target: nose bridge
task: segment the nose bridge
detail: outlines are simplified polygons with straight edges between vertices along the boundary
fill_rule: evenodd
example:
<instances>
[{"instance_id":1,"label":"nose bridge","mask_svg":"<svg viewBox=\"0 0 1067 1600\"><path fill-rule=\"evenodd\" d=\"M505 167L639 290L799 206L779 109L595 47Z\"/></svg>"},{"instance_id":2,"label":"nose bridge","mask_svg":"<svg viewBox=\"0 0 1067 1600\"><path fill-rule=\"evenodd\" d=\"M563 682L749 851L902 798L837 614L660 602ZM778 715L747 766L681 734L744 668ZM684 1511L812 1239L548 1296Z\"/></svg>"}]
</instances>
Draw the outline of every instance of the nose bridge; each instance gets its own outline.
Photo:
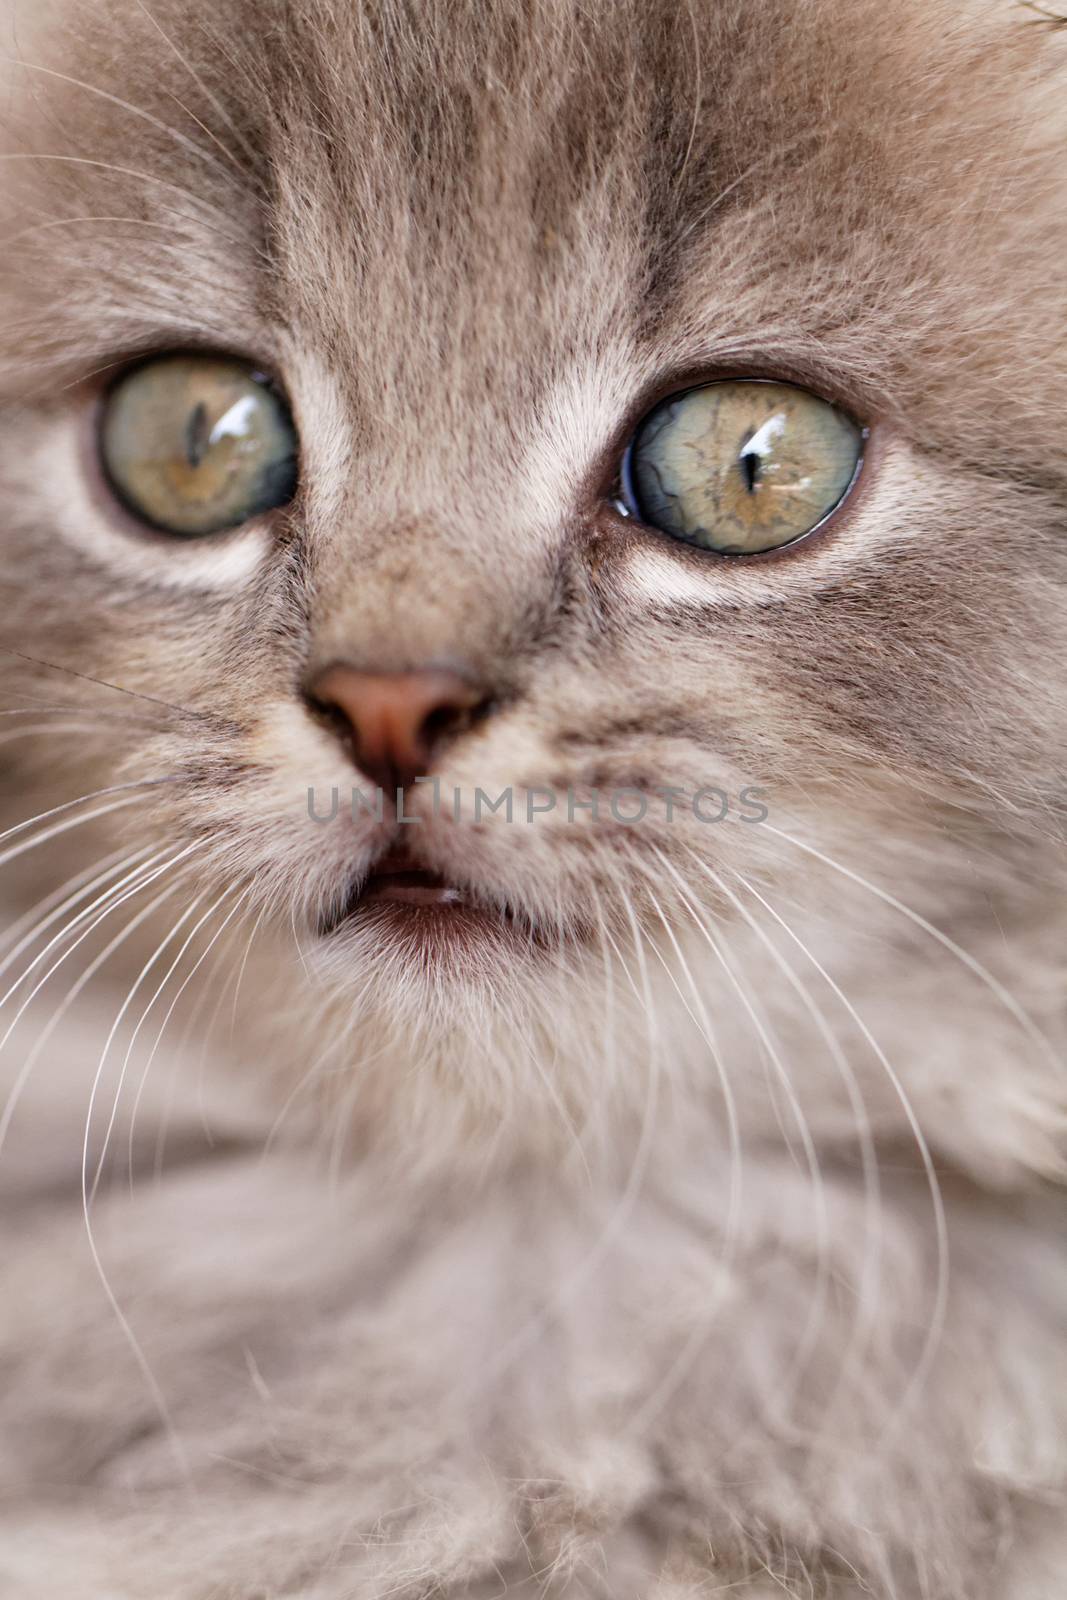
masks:
<instances>
[{"instance_id":1,"label":"nose bridge","mask_svg":"<svg viewBox=\"0 0 1067 1600\"><path fill-rule=\"evenodd\" d=\"M313 545L315 565L311 603L310 659L322 668L333 660L345 660L370 670L397 673L431 664L470 663L480 675L494 671L514 638L517 618L529 614L534 597L542 589L547 540L544 531L529 526L521 505L510 504L498 491L472 505L473 494L427 509L428 489L417 485L408 491L386 483L374 504L353 492L349 505Z\"/></svg>"}]
</instances>

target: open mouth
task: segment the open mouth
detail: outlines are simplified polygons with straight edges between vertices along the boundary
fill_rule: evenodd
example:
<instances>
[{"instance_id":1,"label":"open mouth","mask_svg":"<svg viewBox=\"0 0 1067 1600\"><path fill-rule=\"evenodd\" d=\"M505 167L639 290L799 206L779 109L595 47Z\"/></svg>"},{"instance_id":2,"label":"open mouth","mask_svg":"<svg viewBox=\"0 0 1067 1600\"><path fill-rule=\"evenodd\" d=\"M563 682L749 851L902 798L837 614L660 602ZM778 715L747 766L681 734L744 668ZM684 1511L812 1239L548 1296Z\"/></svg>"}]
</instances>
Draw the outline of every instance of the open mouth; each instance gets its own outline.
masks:
<instances>
[{"instance_id":1,"label":"open mouth","mask_svg":"<svg viewBox=\"0 0 1067 1600\"><path fill-rule=\"evenodd\" d=\"M474 904L469 892L419 864L404 849L393 849L376 861L367 876L354 885L348 897L321 923L320 932L326 935L375 911L379 917L390 915L403 921L440 923L444 930L452 921L457 924L474 919L490 924L504 924L508 919L503 913L495 914Z\"/></svg>"},{"instance_id":2,"label":"open mouth","mask_svg":"<svg viewBox=\"0 0 1067 1600\"><path fill-rule=\"evenodd\" d=\"M496 904L466 886L451 882L435 871L420 864L404 847L395 847L375 861L366 876L353 883L350 892L319 924L320 937L352 935L384 941L383 947L393 955L404 950L422 966L460 973L474 957L478 963L495 953L504 962L556 952L566 937L579 937L581 932L537 925L507 904Z\"/></svg>"},{"instance_id":3,"label":"open mouth","mask_svg":"<svg viewBox=\"0 0 1067 1600\"><path fill-rule=\"evenodd\" d=\"M393 851L379 860L354 897L357 903L373 903L390 902L412 906L443 907L464 905L466 898L463 890L449 883L438 874L418 866L402 851Z\"/></svg>"}]
</instances>

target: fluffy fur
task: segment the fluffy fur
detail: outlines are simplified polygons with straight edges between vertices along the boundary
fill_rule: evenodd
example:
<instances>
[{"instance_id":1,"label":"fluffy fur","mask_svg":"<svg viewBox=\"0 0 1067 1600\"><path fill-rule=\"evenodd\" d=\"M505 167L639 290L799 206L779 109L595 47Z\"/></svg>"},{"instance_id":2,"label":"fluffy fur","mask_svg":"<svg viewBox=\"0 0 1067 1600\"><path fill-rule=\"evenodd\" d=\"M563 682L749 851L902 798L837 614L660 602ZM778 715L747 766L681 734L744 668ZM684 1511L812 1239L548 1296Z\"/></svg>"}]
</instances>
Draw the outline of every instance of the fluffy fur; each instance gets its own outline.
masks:
<instances>
[{"instance_id":1,"label":"fluffy fur","mask_svg":"<svg viewBox=\"0 0 1067 1600\"><path fill-rule=\"evenodd\" d=\"M1001 0L691 0L688 5L557 0L267 0L225 10L102 0L56 15L27 5L10 15L0 95L0 535L7 825L76 802L5 839L5 1046L1 1593L109 1600L455 1600L819 1596L823 1600L1057 1600L1067 1585L1067 1275L1062 1264L1067 601L1067 38L1051 16ZM651 797L646 820L432 816L427 788L409 800L420 855L531 936L435 966L365 930L315 934L387 834L367 817L312 821L305 797L354 782L344 750L300 698L314 665L344 655L378 671L461 657L494 692L494 714L444 753L442 790L637 787ZM848 511L822 536L766 562L733 564L670 544L621 518L612 503L619 454L638 417L670 386L717 372L790 377L842 401L872 426L870 455ZM139 531L110 501L93 465L93 413L106 378L138 352L206 346L249 354L285 382L302 441L301 492L283 518L185 549ZM654 794L660 784L765 790L768 822L698 823Z\"/></svg>"}]
</instances>

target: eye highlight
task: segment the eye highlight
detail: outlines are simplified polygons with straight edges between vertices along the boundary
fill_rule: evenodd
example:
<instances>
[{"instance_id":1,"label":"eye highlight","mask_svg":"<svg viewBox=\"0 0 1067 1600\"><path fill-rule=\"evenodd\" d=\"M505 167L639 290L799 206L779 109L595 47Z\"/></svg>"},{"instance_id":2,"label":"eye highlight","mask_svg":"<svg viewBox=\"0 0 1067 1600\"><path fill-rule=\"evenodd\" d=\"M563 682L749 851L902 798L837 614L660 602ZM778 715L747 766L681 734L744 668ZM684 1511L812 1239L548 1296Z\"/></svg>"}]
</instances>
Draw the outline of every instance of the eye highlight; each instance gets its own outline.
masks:
<instances>
[{"instance_id":1,"label":"eye highlight","mask_svg":"<svg viewBox=\"0 0 1067 1600\"><path fill-rule=\"evenodd\" d=\"M155 529L186 538L197 538L235 527L291 500L297 484L298 442L287 406L266 378L249 364L229 357L174 354L147 361L119 380L106 397L100 423L99 448L104 474L120 501L136 516Z\"/></svg>"},{"instance_id":2,"label":"eye highlight","mask_svg":"<svg viewBox=\"0 0 1067 1600\"><path fill-rule=\"evenodd\" d=\"M652 410L639 426L623 463L623 494L629 513L671 537L723 554L736 555L757 553L782 547L815 529L847 495L856 480L862 459L864 431L839 408L798 386L758 379L738 379L713 382L667 398Z\"/></svg>"}]
</instances>

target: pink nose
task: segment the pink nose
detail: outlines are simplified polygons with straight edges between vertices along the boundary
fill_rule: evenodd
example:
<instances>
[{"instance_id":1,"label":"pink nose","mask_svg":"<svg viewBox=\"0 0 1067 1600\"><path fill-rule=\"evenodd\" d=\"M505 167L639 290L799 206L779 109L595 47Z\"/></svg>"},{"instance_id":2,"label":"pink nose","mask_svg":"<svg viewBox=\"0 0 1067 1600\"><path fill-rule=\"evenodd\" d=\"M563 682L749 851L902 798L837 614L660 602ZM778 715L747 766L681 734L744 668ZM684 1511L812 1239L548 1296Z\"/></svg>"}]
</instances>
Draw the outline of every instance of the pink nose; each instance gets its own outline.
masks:
<instances>
[{"instance_id":1,"label":"pink nose","mask_svg":"<svg viewBox=\"0 0 1067 1600\"><path fill-rule=\"evenodd\" d=\"M356 766L386 793L411 784L416 777L426 776L442 747L488 710L488 698L484 691L456 673L435 668L387 675L362 672L342 662L329 667L312 682L307 695L313 704L342 718Z\"/></svg>"}]
</instances>

